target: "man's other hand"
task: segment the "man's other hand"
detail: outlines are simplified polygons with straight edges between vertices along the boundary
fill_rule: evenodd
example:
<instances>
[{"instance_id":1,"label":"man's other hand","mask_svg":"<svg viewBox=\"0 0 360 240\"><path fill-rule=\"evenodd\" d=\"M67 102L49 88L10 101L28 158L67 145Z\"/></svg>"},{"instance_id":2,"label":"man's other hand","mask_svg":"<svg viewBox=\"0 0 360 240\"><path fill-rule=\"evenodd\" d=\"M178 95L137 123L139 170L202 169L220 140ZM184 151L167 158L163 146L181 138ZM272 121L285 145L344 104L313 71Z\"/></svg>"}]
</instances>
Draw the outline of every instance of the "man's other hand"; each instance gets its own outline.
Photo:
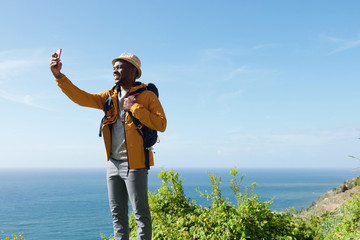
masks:
<instances>
[{"instance_id":1,"label":"man's other hand","mask_svg":"<svg viewBox=\"0 0 360 240\"><path fill-rule=\"evenodd\" d=\"M134 98L125 98L124 101L123 107L125 111L129 111L132 106L136 103L136 99Z\"/></svg>"}]
</instances>

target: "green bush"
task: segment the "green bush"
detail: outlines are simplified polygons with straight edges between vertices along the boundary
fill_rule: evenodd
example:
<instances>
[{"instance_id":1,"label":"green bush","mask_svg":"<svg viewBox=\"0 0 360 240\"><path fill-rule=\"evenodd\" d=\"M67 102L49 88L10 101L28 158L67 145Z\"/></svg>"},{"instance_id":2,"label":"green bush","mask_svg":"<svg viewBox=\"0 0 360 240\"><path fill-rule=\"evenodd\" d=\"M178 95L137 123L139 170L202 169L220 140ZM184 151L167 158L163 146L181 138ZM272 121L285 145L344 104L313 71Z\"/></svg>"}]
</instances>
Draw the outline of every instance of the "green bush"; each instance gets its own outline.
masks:
<instances>
[{"instance_id":1,"label":"green bush","mask_svg":"<svg viewBox=\"0 0 360 240\"><path fill-rule=\"evenodd\" d=\"M266 202L260 202L254 191L256 184L251 184L249 191L246 187L244 193L240 193L240 185L244 177L237 179L237 169L231 169L230 173L233 177L230 186L236 196L237 202L236 206L232 205L228 199L222 197L221 190L221 177L209 174L212 187L212 193L204 193L200 192L201 196L205 197L211 201L211 206L207 207L197 206L195 202L187 198L184 192L182 183L179 175L172 170L163 170L158 174L162 181L162 185L157 192L153 192L149 193L149 202L152 214L153 228L153 238L156 239L176 240L181 239L214 239L218 240L227 239L313 239L315 232L309 227L307 223L300 218L296 218L293 214L292 208L282 213L275 212L270 209L272 201ZM130 218L130 232L131 237L136 237L136 223L132 215Z\"/></svg>"},{"instance_id":2,"label":"green bush","mask_svg":"<svg viewBox=\"0 0 360 240\"><path fill-rule=\"evenodd\" d=\"M162 170L158 175L162 180L162 184L158 191L149 193L149 202L152 215L153 227L153 240L163 240L194 239L203 240L229 240L233 239L240 240L251 239L266 240L270 239L281 240L304 240L308 239L325 240L339 239L348 240L360 240L360 195L355 195L346 201L337 212L314 214L300 217L295 214L293 207L281 212L272 211L270 207L273 201L261 202L255 192L256 183L253 183L241 193L240 187L245 175L238 178L236 167L229 172L233 177L230 186L236 198L236 205L231 204L228 198L222 197L222 178L215 175L209 174L213 190L209 193L199 191L200 195L211 201L211 205L207 207L199 206L185 195L180 177L174 170ZM136 239L137 227L132 213L129 220L131 239ZM14 235L1 240L24 240L22 233L18 236ZM114 240L114 237L107 237L101 233L101 240Z\"/></svg>"},{"instance_id":3,"label":"green bush","mask_svg":"<svg viewBox=\"0 0 360 240\"><path fill-rule=\"evenodd\" d=\"M342 205L339 213L332 214L325 216L322 224L323 234L323 239L353 239L355 240L360 239L360 195L354 195L353 198L349 199Z\"/></svg>"},{"instance_id":4,"label":"green bush","mask_svg":"<svg viewBox=\"0 0 360 240\"><path fill-rule=\"evenodd\" d=\"M22 237L22 233L21 232L18 236L16 235L11 235L11 239L10 237L3 238L5 239L0 239L1 240L24 240L23 235Z\"/></svg>"},{"instance_id":5,"label":"green bush","mask_svg":"<svg viewBox=\"0 0 360 240\"><path fill-rule=\"evenodd\" d=\"M152 215L153 227L153 239L160 240L196 239L201 240L228 240L235 239L239 240L252 239L266 240L270 239L285 240L298 240L315 239L319 240L342 239L354 240L360 238L360 196L355 196L344 204L339 212L315 214L301 217L294 213L294 209L290 208L282 212L277 212L269 209L273 201L261 202L255 192L256 183L253 183L242 192L240 187L245 175L238 178L236 167L229 172L233 177L230 186L237 200L236 205L231 204L229 199L222 197L222 178L215 175L209 174L213 190L209 193L199 191L200 195L211 201L211 205L207 207L199 206L185 195L180 177L174 170L162 170L158 175L162 180L162 184L158 191L149 193L149 202ZM130 215L130 238L135 240L137 230L136 223L133 215ZM103 240L113 240L113 238L102 235Z\"/></svg>"},{"instance_id":6,"label":"green bush","mask_svg":"<svg viewBox=\"0 0 360 240\"><path fill-rule=\"evenodd\" d=\"M355 187L356 186L360 186L360 177L357 177L354 182Z\"/></svg>"}]
</instances>

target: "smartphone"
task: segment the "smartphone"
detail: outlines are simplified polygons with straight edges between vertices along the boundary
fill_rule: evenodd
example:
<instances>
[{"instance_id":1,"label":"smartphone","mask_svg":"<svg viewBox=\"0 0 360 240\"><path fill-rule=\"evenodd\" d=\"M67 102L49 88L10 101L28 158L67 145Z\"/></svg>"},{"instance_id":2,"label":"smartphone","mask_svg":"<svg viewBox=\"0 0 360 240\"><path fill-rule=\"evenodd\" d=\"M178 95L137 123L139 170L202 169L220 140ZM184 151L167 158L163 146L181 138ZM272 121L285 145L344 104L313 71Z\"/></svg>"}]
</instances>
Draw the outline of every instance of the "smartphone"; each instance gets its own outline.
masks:
<instances>
[{"instance_id":1,"label":"smartphone","mask_svg":"<svg viewBox=\"0 0 360 240\"><path fill-rule=\"evenodd\" d=\"M61 54L62 50L61 48L57 50L56 53L57 56L56 57L60 59Z\"/></svg>"}]
</instances>

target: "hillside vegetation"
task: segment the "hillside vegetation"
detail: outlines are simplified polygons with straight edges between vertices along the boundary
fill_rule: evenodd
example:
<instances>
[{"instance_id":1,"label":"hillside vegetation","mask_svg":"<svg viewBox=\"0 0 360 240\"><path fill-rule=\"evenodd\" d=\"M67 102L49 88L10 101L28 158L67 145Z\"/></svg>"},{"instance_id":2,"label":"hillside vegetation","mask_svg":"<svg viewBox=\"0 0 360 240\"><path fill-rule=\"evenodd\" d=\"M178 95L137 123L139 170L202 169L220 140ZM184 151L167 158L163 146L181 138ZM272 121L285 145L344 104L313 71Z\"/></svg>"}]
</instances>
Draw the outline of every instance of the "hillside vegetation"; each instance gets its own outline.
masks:
<instances>
[{"instance_id":1,"label":"hillside vegetation","mask_svg":"<svg viewBox=\"0 0 360 240\"><path fill-rule=\"evenodd\" d=\"M350 199L354 196L360 196L360 176L358 178L344 182L343 184L334 189L330 190L319 197L311 206L306 209L301 211L301 215L311 215L325 213L332 213L338 211L340 207L344 204L346 200Z\"/></svg>"},{"instance_id":2,"label":"hillside vegetation","mask_svg":"<svg viewBox=\"0 0 360 240\"><path fill-rule=\"evenodd\" d=\"M300 212L295 212L292 207L282 212L272 211L270 207L273 201L261 202L255 193L256 183L242 191L240 186L244 176L238 177L238 171L234 168L229 171L233 178L230 186L238 202L234 205L227 199L222 196L222 186L221 177L209 174L212 187L211 193L198 192L204 197L208 198L211 202L211 206L207 207L199 206L185 195L180 177L174 170L162 170L158 175L162 180L162 184L158 191L149 193L149 201L152 214L153 226L153 240L185 240L189 239L228 240L234 239L239 240L247 239L256 240L266 240L270 239L285 240L305 240L309 239L324 240L336 239L353 240L360 240L360 178L345 182L344 184L324 194L310 207ZM136 239L136 223L132 214L130 220L130 233L131 239ZM4 238L10 240L24 240L23 235ZM114 240L114 238L101 234L101 240Z\"/></svg>"},{"instance_id":3,"label":"hillside vegetation","mask_svg":"<svg viewBox=\"0 0 360 240\"><path fill-rule=\"evenodd\" d=\"M209 174L212 187L212 193L198 193L212 201L210 207L199 206L185 195L180 177L174 170L163 170L158 174L162 181L162 185L157 192L148 193L153 222L153 239L168 240L191 239L227 240L256 239L302 240L311 239L360 239L360 197L357 191L341 203L334 211L304 211L300 214L295 212L293 207L282 212L272 211L270 207L273 201L263 202L259 201L259 197L255 193L256 184L254 183L242 193L240 186L244 176L239 177L236 168L229 170L233 178L230 186L237 200L236 205L232 205L228 199L223 197L221 190L222 186L221 177ZM132 215L130 219L131 235L132 239L136 239L136 222ZM360 179L353 182L351 188L358 189L355 183ZM102 239L107 240L113 239L102 235Z\"/></svg>"}]
</instances>

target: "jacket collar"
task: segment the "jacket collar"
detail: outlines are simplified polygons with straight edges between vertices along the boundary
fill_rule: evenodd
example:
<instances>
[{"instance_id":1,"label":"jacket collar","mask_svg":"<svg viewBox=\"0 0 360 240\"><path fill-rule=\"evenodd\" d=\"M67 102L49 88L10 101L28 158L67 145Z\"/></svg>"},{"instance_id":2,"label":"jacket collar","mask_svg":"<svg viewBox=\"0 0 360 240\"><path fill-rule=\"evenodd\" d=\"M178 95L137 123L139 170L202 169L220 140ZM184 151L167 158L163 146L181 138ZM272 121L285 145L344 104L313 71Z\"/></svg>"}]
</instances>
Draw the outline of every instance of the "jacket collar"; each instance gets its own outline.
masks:
<instances>
[{"instance_id":1,"label":"jacket collar","mask_svg":"<svg viewBox=\"0 0 360 240\"><path fill-rule=\"evenodd\" d=\"M145 88L146 86L147 85L143 83L138 81L135 81L134 85L131 87L127 95L131 95L131 93L136 91L141 88ZM110 91L113 93L117 94L120 90L120 86L115 85Z\"/></svg>"}]
</instances>

